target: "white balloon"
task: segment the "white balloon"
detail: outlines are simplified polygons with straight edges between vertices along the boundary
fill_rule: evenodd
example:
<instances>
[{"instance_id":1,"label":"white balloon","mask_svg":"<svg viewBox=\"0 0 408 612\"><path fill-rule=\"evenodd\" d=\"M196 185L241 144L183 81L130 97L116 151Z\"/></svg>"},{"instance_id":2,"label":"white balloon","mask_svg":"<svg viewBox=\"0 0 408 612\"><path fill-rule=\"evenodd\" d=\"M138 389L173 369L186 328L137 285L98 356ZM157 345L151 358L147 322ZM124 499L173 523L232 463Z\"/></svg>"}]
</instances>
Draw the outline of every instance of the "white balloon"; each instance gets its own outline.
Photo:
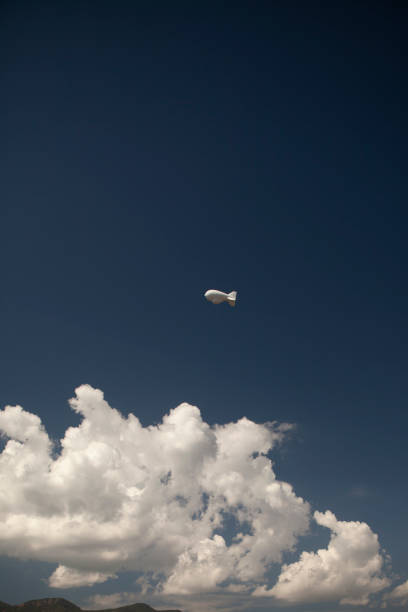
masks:
<instances>
[{"instance_id":1,"label":"white balloon","mask_svg":"<svg viewBox=\"0 0 408 612\"><path fill-rule=\"evenodd\" d=\"M237 295L237 291L231 291L230 293L226 293L218 290L210 289L205 292L204 297L209 301L215 304L218 304L223 302L227 302L230 306L234 307L236 302Z\"/></svg>"}]
</instances>

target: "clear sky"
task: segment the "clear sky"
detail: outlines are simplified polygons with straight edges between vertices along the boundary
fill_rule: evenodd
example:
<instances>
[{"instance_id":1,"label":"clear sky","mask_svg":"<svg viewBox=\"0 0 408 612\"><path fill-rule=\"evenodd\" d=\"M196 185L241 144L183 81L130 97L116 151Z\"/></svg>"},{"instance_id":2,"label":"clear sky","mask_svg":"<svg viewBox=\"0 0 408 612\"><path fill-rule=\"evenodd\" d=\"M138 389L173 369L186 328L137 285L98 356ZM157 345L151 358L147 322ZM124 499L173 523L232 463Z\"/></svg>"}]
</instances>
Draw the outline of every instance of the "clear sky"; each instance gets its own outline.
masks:
<instances>
[{"instance_id":1,"label":"clear sky","mask_svg":"<svg viewBox=\"0 0 408 612\"><path fill-rule=\"evenodd\" d=\"M161 608L177 606L191 612L273 610L320 612L403 609L408 599L407 504L407 194L407 9L397 2L56 2L19 0L0 3L1 77L1 299L0 450L0 599L11 604L46 596L62 596L86 608L142 601ZM202 295L206 289L238 290L237 308L208 303Z\"/></svg>"}]
</instances>

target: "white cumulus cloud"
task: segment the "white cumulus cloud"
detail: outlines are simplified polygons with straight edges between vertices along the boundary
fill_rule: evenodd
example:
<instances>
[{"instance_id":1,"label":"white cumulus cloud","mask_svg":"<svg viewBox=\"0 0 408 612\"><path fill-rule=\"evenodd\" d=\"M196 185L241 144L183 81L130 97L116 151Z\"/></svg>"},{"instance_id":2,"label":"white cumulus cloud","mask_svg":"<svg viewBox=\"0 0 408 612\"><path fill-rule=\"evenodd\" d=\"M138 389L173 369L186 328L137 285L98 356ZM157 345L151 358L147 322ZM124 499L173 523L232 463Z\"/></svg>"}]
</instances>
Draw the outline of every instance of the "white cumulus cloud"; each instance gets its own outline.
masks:
<instances>
[{"instance_id":1,"label":"white cumulus cloud","mask_svg":"<svg viewBox=\"0 0 408 612\"><path fill-rule=\"evenodd\" d=\"M407 580L396 587L384 596L383 601L387 603L391 603L392 605L403 606L408 606L408 580Z\"/></svg>"},{"instance_id":2,"label":"white cumulus cloud","mask_svg":"<svg viewBox=\"0 0 408 612\"><path fill-rule=\"evenodd\" d=\"M203 589L200 579L206 567L204 589L217 589L220 583L233 577L243 582L260 580L271 562L280 560L282 551L293 548L299 535L308 529L309 505L295 494L289 484L276 480L271 462L265 455L284 436L285 426L258 425L245 418L235 423L211 427L203 421L199 409L185 403L171 411L158 426L143 427L132 413L126 419L105 401L102 392L84 384L76 390L76 397L70 401L71 407L83 417L80 425L66 430L58 457L53 456L52 445L38 417L18 407L8 407L0 413L0 428L9 439L0 457L0 554L58 563L58 567L49 579L50 586L60 588L99 583L123 570L151 573L164 591L193 593ZM226 543L224 526L233 520L236 538Z\"/></svg>"},{"instance_id":3,"label":"white cumulus cloud","mask_svg":"<svg viewBox=\"0 0 408 612\"><path fill-rule=\"evenodd\" d=\"M49 578L49 586L56 588L69 588L83 586L91 586L95 584L104 582L110 578L116 578L116 574L104 574L99 572L85 571L81 571L60 565L57 568Z\"/></svg>"},{"instance_id":4,"label":"white cumulus cloud","mask_svg":"<svg viewBox=\"0 0 408 612\"><path fill-rule=\"evenodd\" d=\"M325 513L315 512L314 517L317 523L331 530L331 537L327 549L321 549L316 552L303 552L297 562L283 566L281 573L275 586L269 590L264 587L257 588L255 595L269 595L291 603L309 603L337 601L341 604L362 605L368 604L372 595L388 586L390 582L382 573L384 560L379 551L378 537L365 522L345 521L338 521L333 512L327 511Z\"/></svg>"},{"instance_id":5,"label":"white cumulus cloud","mask_svg":"<svg viewBox=\"0 0 408 612\"><path fill-rule=\"evenodd\" d=\"M268 570L275 564L282 564L282 553L296 550L300 536L309 531L310 505L297 495L290 484L277 479L268 452L282 440L290 426L276 423L257 424L246 418L229 424L211 426L204 422L198 408L184 403L169 412L158 425L146 427L132 414L125 417L106 403L102 391L83 384L70 401L71 408L82 416L82 423L65 431L59 452L54 448L39 418L17 406L0 410L0 430L8 439L0 456L0 554L55 563L57 567L49 578L49 586L56 588L90 586L116 577L123 571L137 573L140 590L171 598L182 596L192 600L201 594L230 596L237 593L273 596L290 602L336 600L346 603L367 603L369 595L387 586L388 582L381 574L382 561L376 536L365 523L337 521L332 513L315 513L316 521L332 530L329 548L313 553L303 553L297 563L285 565L274 588L266 588Z\"/></svg>"}]
</instances>

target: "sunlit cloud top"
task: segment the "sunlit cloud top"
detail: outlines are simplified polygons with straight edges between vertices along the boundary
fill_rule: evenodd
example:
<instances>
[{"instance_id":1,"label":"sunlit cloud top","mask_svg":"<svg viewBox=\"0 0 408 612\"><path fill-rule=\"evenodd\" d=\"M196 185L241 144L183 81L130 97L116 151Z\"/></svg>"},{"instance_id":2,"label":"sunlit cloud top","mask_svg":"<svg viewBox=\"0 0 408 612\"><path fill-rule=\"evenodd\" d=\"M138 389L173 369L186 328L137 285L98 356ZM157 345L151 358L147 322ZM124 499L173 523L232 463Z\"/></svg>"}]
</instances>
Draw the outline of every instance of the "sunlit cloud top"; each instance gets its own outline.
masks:
<instances>
[{"instance_id":1,"label":"sunlit cloud top","mask_svg":"<svg viewBox=\"0 0 408 612\"><path fill-rule=\"evenodd\" d=\"M383 571L384 560L377 537L366 523L340 521L331 511L311 513L308 502L297 496L291 485L278 479L267 453L284 440L290 425L273 423L257 424L246 418L228 424L211 426L204 421L198 408L185 402L169 412L158 425L144 427L133 413L124 417L105 401L102 391L83 384L69 404L82 418L80 425L67 429L59 449L52 444L38 416L11 405L0 412L0 429L8 439L0 458L0 554L55 563L57 567L48 579L49 586L57 589L93 585L115 578L123 571L133 571L140 590L173 597L203 594L242 593L253 598L295 603L328 601L355 604L369 604L371 596L391 584ZM329 546L314 553L302 552L296 562L283 564L283 553L297 550L301 536L307 533L312 519L331 533ZM282 566L276 584L271 583L270 569Z\"/></svg>"}]
</instances>

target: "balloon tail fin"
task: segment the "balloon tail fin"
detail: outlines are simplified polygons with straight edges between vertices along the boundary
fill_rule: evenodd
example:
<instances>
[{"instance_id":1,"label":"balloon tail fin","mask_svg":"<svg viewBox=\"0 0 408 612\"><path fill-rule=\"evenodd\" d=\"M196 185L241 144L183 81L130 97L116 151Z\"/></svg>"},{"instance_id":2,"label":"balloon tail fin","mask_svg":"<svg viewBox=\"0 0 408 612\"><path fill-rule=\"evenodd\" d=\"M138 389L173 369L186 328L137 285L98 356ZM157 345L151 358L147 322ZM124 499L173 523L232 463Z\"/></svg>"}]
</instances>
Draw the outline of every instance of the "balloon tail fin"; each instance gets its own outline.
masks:
<instances>
[{"instance_id":1,"label":"balloon tail fin","mask_svg":"<svg viewBox=\"0 0 408 612\"><path fill-rule=\"evenodd\" d=\"M236 303L237 293L236 291L233 291L229 293L227 297L228 302L231 307L234 307Z\"/></svg>"}]
</instances>

